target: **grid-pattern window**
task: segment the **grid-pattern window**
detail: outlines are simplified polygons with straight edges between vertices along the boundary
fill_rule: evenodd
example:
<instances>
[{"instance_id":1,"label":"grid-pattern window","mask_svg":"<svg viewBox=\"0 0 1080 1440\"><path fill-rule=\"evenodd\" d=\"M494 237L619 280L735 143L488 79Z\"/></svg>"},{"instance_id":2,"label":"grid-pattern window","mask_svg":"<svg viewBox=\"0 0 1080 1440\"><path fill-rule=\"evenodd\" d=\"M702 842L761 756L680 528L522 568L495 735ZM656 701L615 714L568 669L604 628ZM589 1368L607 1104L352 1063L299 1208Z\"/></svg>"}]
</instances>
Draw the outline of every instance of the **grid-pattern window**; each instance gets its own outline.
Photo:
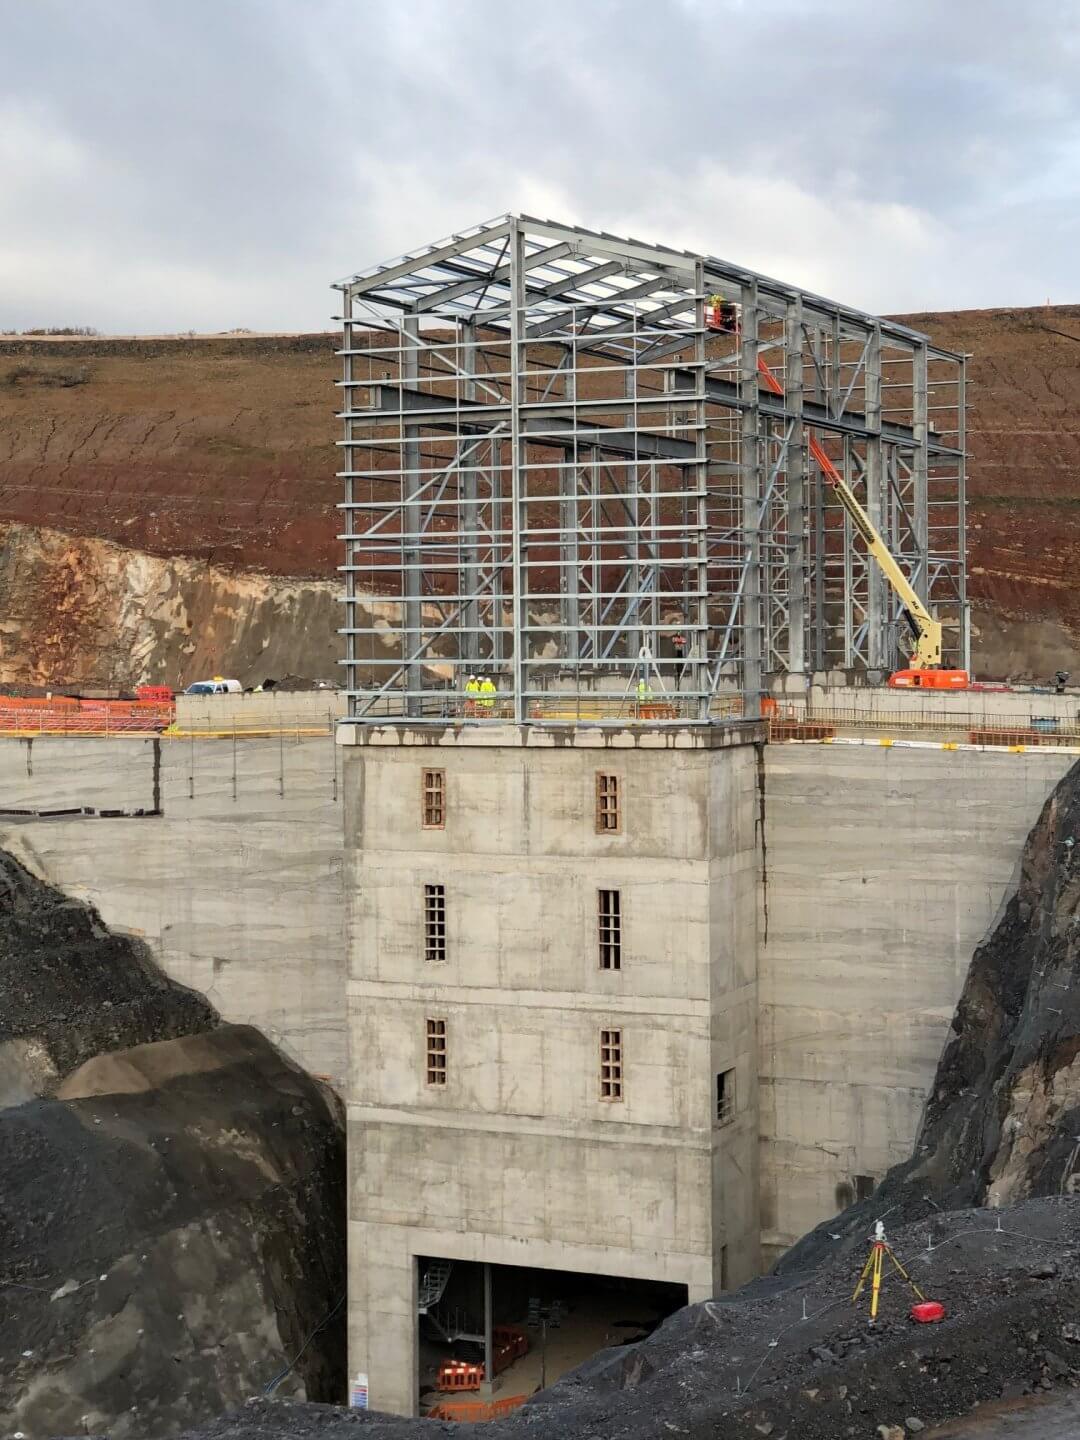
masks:
<instances>
[{"instance_id":1,"label":"grid-pattern window","mask_svg":"<svg viewBox=\"0 0 1080 1440\"><path fill-rule=\"evenodd\" d=\"M736 1073L734 1068L718 1073L716 1077L716 1119L719 1124L723 1124L731 1120L735 1113L735 1089Z\"/></svg>"},{"instance_id":2,"label":"grid-pattern window","mask_svg":"<svg viewBox=\"0 0 1080 1440\"><path fill-rule=\"evenodd\" d=\"M603 970L621 970L621 891L602 889L598 891L598 949L599 967Z\"/></svg>"},{"instance_id":3,"label":"grid-pattern window","mask_svg":"<svg viewBox=\"0 0 1080 1440\"><path fill-rule=\"evenodd\" d=\"M426 1019L426 1076L428 1085L445 1086L447 1077L447 1040L445 1019L431 1018Z\"/></svg>"},{"instance_id":4,"label":"grid-pattern window","mask_svg":"<svg viewBox=\"0 0 1080 1440\"><path fill-rule=\"evenodd\" d=\"M622 1032L618 1029L602 1029L600 1033L600 1099L610 1101L621 1101L623 1097L623 1063Z\"/></svg>"},{"instance_id":5,"label":"grid-pattern window","mask_svg":"<svg viewBox=\"0 0 1080 1440\"><path fill-rule=\"evenodd\" d=\"M424 884L425 962L443 962L447 957L446 924L446 905L445 886L441 884Z\"/></svg>"},{"instance_id":6,"label":"grid-pattern window","mask_svg":"<svg viewBox=\"0 0 1080 1440\"><path fill-rule=\"evenodd\" d=\"M619 833L621 829L621 807L619 777L609 772L596 772L596 797L595 824L596 832L601 834Z\"/></svg>"},{"instance_id":7,"label":"grid-pattern window","mask_svg":"<svg viewBox=\"0 0 1080 1440\"><path fill-rule=\"evenodd\" d=\"M440 829L445 827L445 770L424 768L422 772L422 824L424 829Z\"/></svg>"}]
</instances>

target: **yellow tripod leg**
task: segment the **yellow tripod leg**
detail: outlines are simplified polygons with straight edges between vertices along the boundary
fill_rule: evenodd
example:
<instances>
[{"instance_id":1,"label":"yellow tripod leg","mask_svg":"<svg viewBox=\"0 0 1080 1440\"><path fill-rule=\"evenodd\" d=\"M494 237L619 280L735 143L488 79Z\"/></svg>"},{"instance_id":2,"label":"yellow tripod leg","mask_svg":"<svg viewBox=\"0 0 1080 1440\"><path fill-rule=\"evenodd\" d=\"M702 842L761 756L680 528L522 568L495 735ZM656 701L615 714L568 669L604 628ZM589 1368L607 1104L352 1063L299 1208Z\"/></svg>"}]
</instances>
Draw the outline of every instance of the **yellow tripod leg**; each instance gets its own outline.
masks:
<instances>
[{"instance_id":1,"label":"yellow tripod leg","mask_svg":"<svg viewBox=\"0 0 1080 1440\"><path fill-rule=\"evenodd\" d=\"M851 1303L856 1303L863 1289L872 1269L874 1255L873 1249L861 1273L859 1280L853 1293Z\"/></svg>"},{"instance_id":2,"label":"yellow tripod leg","mask_svg":"<svg viewBox=\"0 0 1080 1440\"><path fill-rule=\"evenodd\" d=\"M881 1282L882 1262L882 1246L875 1243L873 1251L872 1288L870 1317L872 1322L876 1320Z\"/></svg>"}]
</instances>

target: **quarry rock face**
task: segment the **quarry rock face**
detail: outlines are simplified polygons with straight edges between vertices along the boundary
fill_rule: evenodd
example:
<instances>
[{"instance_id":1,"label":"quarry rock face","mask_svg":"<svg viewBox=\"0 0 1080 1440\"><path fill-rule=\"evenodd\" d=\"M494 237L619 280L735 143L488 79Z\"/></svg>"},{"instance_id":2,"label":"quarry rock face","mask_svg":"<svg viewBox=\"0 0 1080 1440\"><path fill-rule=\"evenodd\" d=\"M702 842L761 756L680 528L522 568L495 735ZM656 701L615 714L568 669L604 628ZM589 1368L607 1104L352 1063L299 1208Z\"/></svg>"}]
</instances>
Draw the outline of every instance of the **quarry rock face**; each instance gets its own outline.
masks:
<instances>
[{"instance_id":1,"label":"quarry rock face","mask_svg":"<svg viewBox=\"0 0 1080 1440\"><path fill-rule=\"evenodd\" d=\"M63 1434L160 1437L262 1392L336 1401L344 1394L344 1133L336 1099L250 1027L225 1026L205 1000L164 977L137 942L108 933L93 910L67 899L0 854L0 1161L0 1275L5 1283L0 1318L0 1433L43 1437Z\"/></svg>"}]
</instances>

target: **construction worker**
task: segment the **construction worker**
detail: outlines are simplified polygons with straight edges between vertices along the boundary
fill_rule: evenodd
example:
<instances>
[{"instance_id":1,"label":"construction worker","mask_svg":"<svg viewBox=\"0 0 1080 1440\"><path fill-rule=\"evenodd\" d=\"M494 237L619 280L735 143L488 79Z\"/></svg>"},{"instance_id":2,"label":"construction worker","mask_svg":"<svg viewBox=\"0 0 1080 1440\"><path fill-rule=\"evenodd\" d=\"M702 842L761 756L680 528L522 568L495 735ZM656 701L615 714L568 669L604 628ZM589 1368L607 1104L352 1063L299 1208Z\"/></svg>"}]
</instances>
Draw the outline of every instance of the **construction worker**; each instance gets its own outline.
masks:
<instances>
[{"instance_id":1,"label":"construction worker","mask_svg":"<svg viewBox=\"0 0 1080 1440\"><path fill-rule=\"evenodd\" d=\"M497 689L490 676L483 676L480 680L479 688L480 704L485 711L490 714L494 708Z\"/></svg>"},{"instance_id":2,"label":"construction worker","mask_svg":"<svg viewBox=\"0 0 1080 1440\"><path fill-rule=\"evenodd\" d=\"M639 706L650 704L653 699L653 692L646 676L644 674L639 680L637 684L637 701Z\"/></svg>"},{"instance_id":3,"label":"construction worker","mask_svg":"<svg viewBox=\"0 0 1080 1440\"><path fill-rule=\"evenodd\" d=\"M672 636L671 642L675 663L674 671L676 682L681 681L685 668L685 661L687 649L687 636L680 631Z\"/></svg>"},{"instance_id":4,"label":"construction worker","mask_svg":"<svg viewBox=\"0 0 1080 1440\"><path fill-rule=\"evenodd\" d=\"M706 309L706 323L709 329L725 331L734 331L736 327L737 312L734 303L727 300L717 292L709 297Z\"/></svg>"},{"instance_id":5,"label":"construction worker","mask_svg":"<svg viewBox=\"0 0 1080 1440\"><path fill-rule=\"evenodd\" d=\"M465 694L465 715L471 715L476 713L478 706L478 700L480 689L480 684L478 676L470 673L464 688Z\"/></svg>"}]
</instances>

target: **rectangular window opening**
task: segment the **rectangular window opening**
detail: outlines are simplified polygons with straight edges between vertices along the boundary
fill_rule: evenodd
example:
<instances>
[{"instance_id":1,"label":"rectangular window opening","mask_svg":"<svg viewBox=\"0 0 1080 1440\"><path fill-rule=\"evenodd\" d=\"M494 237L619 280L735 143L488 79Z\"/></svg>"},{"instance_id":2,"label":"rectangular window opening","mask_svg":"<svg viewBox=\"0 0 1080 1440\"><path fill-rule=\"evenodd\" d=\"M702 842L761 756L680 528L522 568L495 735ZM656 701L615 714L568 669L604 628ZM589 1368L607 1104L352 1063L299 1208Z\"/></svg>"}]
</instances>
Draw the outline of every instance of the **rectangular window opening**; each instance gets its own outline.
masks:
<instances>
[{"instance_id":1,"label":"rectangular window opening","mask_svg":"<svg viewBox=\"0 0 1080 1440\"><path fill-rule=\"evenodd\" d=\"M598 951L599 967L603 970L621 970L621 891L600 889L598 893Z\"/></svg>"},{"instance_id":2,"label":"rectangular window opening","mask_svg":"<svg viewBox=\"0 0 1080 1440\"><path fill-rule=\"evenodd\" d=\"M447 1075L447 1047L446 1024L445 1019L426 1018L426 1067L427 1085L432 1086L445 1086Z\"/></svg>"},{"instance_id":3,"label":"rectangular window opening","mask_svg":"<svg viewBox=\"0 0 1080 1440\"><path fill-rule=\"evenodd\" d=\"M716 1119L719 1124L724 1124L733 1119L735 1112L735 1091L736 1073L734 1068L718 1073L716 1077Z\"/></svg>"},{"instance_id":4,"label":"rectangular window opening","mask_svg":"<svg viewBox=\"0 0 1080 1440\"><path fill-rule=\"evenodd\" d=\"M621 1101L623 1097L622 1059L622 1031L617 1029L603 1029L600 1033L600 1096L603 1101Z\"/></svg>"},{"instance_id":5,"label":"rectangular window opening","mask_svg":"<svg viewBox=\"0 0 1080 1440\"><path fill-rule=\"evenodd\" d=\"M595 827L597 833L619 833L621 829L621 807L619 783L619 777L615 774L607 772L596 772L596 796Z\"/></svg>"},{"instance_id":6,"label":"rectangular window opening","mask_svg":"<svg viewBox=\"0 0 1080 1440\"><path fill-rule=\"evenodd\" d=\"M447 960L446 907L445 886L441 884L424 884L425 962L436 963Z\"/></svg>"},{"instance_id":7,"label":"rectangular window opening","mask_svg":"<svg viewBox=\"0 0 1080 1440\"><path fill-rule=\"evenodd\" d=\"M440 829L445 827L445 771L441 769L431 769L425 768L422 772L422 826L426 829Z\"/></svg>"},{"instance_id":8,"label":"rectangular window opening","mask_svg":"<svg viewBox=\"0 0 1080 1440\"><path fill-rule=\"evenodd\" d=\"M854 1175L855 1199L857 1203L869 1199L875 1188L875 1177L868 1175Z\"/></svg>"}]
</instances>

